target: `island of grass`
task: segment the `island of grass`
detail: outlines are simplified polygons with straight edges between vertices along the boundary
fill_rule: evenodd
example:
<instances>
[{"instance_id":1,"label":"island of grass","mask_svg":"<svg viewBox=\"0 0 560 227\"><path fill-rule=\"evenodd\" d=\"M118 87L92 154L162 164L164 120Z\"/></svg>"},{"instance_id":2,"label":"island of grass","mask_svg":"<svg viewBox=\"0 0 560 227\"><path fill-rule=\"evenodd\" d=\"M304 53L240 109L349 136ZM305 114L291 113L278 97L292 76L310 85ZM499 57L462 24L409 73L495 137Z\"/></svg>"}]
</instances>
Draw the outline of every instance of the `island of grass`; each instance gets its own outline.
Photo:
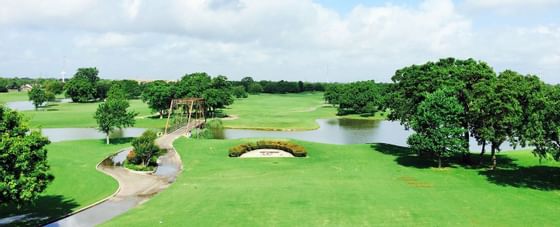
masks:
<instances>
[{"instance_id":1,"label":"island of grass","mask_svg":"<svg viewBox=\"0 0 560 227\"><path fill-rule=\"evenodd\" d=\"M96 166L104 159L120 149L130 146L129 140L125 139L117 139L110 145L106 145L103 140L91 140L64 142L53 143L48 146L48 162L51 167L51 173L56 177L46 190L33 205L24 206L19 209L13 204L4 204L0 205L0 218L17 216L22 215L22 220L10 224L18 226L36 226L47 223L52 220L56 219L94 203L111 195L118 189L118 182L113 178L97 170Z\"/></svg>"},{"instance_id":2,"label":"island of grass","mask_svg":"<svg viewBox=\"0 0 560 227\"><path fill-rule=\"evenodd\" d=\"M224 128L246 129L269 130L284 130L288 131L301 130L311 130L316 129L320 126L315 122L317 119L341 117L346 118L380 120L386 118L382 112L370 117L364 117L357 115L353 115L337 116L337 110L332 106L325 103L322 92L308 92L310 93L288 94L269 94L251 95L245 99L238 99L230 106L223 111L232 118L229 120L224 120Z\"/></svg>"},{"instance_id":3,"label":"island of grass","mask_svg":"<svg viewBox=\"0 0 560 227\"><path fill-rule=\"evenodd\" d=\"M432 168L433 162L420 159L406 148L382 144L334 145L297 141L293 141L306 148L310 158L272 159L237 159L228 157L228 149L233 146L256 141L251 139L233 140L199 140L182 138L176 141L174 145L180 154L185 169L170 188L138 207L108 222L104 226L148 226L155 225L180 226L186 224L196 226L365 226L371 225L438 226L555 226L560 203L559 188L560 164L546 161L541 164L527 151L501 153L500 157L501 169L491 171L484 169L464 167L457 164L442 169Z\"/></svg>"}]
</instances>

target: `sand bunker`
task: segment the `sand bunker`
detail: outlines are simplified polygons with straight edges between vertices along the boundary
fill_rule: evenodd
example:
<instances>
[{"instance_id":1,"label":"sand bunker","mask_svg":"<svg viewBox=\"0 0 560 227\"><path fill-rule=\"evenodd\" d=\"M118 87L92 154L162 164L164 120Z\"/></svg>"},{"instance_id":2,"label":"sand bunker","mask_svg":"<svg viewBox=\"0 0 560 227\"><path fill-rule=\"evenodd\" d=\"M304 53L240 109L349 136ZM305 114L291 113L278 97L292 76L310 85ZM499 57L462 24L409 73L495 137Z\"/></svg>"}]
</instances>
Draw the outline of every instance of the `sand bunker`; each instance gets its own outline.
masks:
<instances>
[{"instance_id":1,"label":"sand bunker","mask_svg":"<svg viewBox=\"0 0 560 227\"><path fill-rule=\"evenodd\" d=\"M258 150L253 150L245 153L240 156L240 158L280 158L295 157L290 153L282 150L274 149L256 149Z\"/></svg>"}]
</instances>

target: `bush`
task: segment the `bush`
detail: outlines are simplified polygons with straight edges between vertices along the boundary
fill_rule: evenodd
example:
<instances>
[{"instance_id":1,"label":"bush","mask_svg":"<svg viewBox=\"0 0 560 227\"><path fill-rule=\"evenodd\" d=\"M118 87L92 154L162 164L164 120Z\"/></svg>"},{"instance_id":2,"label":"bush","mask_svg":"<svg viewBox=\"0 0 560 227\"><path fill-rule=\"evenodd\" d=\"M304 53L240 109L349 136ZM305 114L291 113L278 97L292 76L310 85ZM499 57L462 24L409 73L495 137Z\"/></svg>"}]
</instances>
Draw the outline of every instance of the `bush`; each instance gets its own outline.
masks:
<instances>
[{"instance_id":1,"label":"bush","mask_svg":"<svg viewBox=\"0 0 560 227\"><path fill-rule=\"evenodd\" d=\"M127 163L142 166L157 166L157 159L163 152L155 143L155 139L157 138L157 134L153 131L149 130L143 133L140 137L136 138L132 141L133 149L127 156L127 161L126 159L125 165Z\"/></svg>"},{"instance_id":2,"label":"bush","mask_svg":"<svg viewBox=\"0 0 560 227\"><path fill-rule=\"evenodd\" d=\"M205 128L201 129L196 129L191 132L191 138L202 139L215 139L215 132L219 131L223 129L223 124L221 120L217 119L213 119L205 123Z\"/></svg>"},{"instance_id":3,"label":"bush","mask_svg":"<svg viewBox=\"0 0 560 227\"><path fill-rule=\"evenodd\" d=\"M240 144L229 149L229 157L238 157L247 152L259 149L273 149L282 150L292 154L296 157L306 157L307 153L304 147L290 142L284 141L270 141L262 140L255 143Z\"/></svg>"}]
</instances>

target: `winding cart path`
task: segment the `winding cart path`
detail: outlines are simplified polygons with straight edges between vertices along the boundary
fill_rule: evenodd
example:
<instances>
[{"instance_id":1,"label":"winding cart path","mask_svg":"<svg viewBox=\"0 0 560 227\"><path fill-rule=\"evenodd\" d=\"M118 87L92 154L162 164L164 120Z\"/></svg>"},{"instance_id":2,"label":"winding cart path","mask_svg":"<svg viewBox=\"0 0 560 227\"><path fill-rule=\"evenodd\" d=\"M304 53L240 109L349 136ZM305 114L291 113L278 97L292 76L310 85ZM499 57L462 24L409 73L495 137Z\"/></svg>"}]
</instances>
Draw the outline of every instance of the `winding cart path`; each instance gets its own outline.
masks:
<instances>
[{"instance_id":1,"label":"winding cart path","mask_svg":"<svg viewBox=\"0 0 560 227\"><path fill-rule=\"evenodd\" d=\"M155 141L162 149L167 149L167 153L158 159L159 164L155 173L151 174L139 173L131 171L119 166L105 166L101 164L97 166L98 170L116 179L119 184L119 189L113 195L55 222L51 223L45 226L94 226L105 222L148 200L148 199L167 188L176 178L182 169L182 163L180 157L173 146L173 142L178 138L191 132L191 130L203 124L203 121L195 121L173 132L162 136ZM118 152L128 152L132 148L128 148Z\"/></svg>"}]
</instances>

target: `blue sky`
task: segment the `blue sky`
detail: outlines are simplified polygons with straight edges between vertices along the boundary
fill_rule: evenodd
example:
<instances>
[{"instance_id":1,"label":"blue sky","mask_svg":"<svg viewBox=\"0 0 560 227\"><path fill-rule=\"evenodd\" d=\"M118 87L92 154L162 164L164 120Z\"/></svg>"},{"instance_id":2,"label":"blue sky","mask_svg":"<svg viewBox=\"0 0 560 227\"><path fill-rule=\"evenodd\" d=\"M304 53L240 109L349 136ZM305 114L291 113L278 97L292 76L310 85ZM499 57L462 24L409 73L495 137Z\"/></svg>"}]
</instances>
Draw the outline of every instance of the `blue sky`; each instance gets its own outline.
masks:
<instances>
[{"instance_id":1,"label":"blue sky","mask_svg":"<svg viewBox=\"0 0 560 227\"><path fill-rule=\"evenodd\" d=\"M0 0L0 76L30 76L34 77L57 76L63 69L72 75L79 67L97 66L103 78L176 79L187 73L203 71L213 74L221 74L233 79L251 76L257 79L279 80L338 81L369 80L388 81L396 69L413 64L419 64L445 57L472 58L487 62L498 71L512 69L525 74L536 74L549 83L560 83L560 0L404 0L382 1L330 0L179 0L158 1L138 0L18 0Z\"/></svg>"}]
</instances>

